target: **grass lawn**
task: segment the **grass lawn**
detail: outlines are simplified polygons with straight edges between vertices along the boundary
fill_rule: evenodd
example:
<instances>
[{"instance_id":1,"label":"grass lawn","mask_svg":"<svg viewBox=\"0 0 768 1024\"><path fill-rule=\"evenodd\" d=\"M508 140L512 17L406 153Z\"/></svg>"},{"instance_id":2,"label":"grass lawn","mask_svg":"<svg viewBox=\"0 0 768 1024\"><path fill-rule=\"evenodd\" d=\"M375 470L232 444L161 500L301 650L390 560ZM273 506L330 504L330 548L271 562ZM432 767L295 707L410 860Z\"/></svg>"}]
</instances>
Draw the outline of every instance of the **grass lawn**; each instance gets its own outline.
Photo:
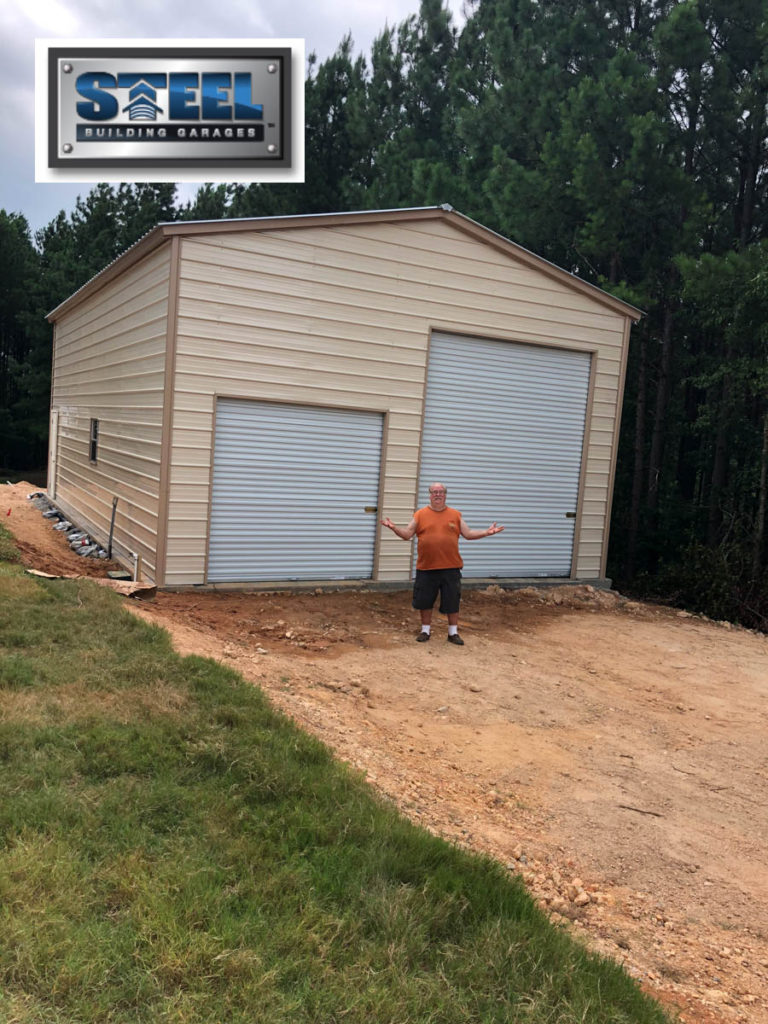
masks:
<instances>
[{"instance_id":1,"label":"grass lawn","mask_svg":"<svg viewBox=\"0 0 768 1024\"><path fill-rule=\"evenodd\" d=\"M381 1024L494 1022L538 1024L663 1024L667 1018L616 965L589 954L543 916L517 879L489 860L469 855L407 822L321 745L272 709L260 692L214 661L176 656L166 633L132 618L115 595L86 581L39 581L7 561L0 565L0 1016L6 1024L128 1022ZM12 557L12 547L0 536L0 556Z\"/></svg>"}]
</instances>

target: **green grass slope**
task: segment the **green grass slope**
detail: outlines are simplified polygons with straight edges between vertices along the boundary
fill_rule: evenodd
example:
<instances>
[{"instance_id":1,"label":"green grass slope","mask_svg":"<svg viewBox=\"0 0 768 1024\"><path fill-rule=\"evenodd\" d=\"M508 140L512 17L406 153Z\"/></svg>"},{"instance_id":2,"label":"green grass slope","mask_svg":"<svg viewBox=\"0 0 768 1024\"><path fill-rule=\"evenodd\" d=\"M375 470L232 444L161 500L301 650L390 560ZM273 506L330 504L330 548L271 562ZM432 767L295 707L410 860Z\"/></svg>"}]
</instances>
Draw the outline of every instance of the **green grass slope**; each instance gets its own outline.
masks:
<instances>
[{"instance_id":1,"label":"green grass slope","mask_svg":"<svg viewBox=\"0 0 768 1024\"><path fill-rule=\"evenodd\" d=\"M166 633L132 618L113 594L85 581L38 581L7 562L0 573L0 1021L78 1024L97 1022L249 1022L377 1023L662 1024L667 1018L616 965L591 955L545 919L516 879L490 860L468 855L407 822L317 742L272 709L261 693L214 661L176 656Z\"/></svg>"}]
</instances>

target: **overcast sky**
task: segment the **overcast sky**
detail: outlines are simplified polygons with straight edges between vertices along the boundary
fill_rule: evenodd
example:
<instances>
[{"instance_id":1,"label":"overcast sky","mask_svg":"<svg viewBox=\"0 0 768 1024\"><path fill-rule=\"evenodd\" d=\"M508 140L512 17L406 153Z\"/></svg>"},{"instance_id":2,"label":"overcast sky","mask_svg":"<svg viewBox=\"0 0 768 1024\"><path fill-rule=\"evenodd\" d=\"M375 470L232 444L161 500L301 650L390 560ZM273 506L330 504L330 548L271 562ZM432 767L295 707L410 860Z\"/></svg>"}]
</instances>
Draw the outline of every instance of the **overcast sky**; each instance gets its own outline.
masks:
<instances>
[{"instance_id":1,"label":"overcast sky","mask_svg":"<svg viewBox=\"0 0 768 1024\"><path fill-rule=\"evenodd\" d=\"M372 41L386 24L393 26L418 10L418 0L341 0L319 4L314 0L138 0L117 7L109 0L0 0L0 87L0 208L25 215L33 231L47 224L62 209L70 212L78 196L89 192L90 184L46 184L34 182L34 39L55 37L91 39L128 38L305 39L306 53L316 52L321 61L333 53L346 32L351 32L357 53L369 54ZM461 0L448 0L456 21L461 22ZM194 195L194 186L185 186L184 197Z\"/></svg>"}]
</instances>

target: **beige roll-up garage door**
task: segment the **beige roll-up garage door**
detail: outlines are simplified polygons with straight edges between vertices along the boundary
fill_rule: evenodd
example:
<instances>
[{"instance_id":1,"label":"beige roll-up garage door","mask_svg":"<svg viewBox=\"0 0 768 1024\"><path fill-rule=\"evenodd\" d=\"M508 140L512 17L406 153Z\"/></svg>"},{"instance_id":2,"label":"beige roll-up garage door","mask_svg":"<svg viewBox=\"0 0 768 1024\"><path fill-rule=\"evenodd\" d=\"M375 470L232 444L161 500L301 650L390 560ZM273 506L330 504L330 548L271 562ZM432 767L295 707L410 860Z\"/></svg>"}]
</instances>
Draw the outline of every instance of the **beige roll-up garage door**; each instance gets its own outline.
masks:
<instances>
[{"instance_id":1,"label":"beige roll-up garage door","mask_svg":"<svg viewBox=\"0 0 768 1024\"><path fill-rule=\"evenodd\" d=\"M217 403L208 571L207 582L236 582L317 579L369 578L373 575L383 417L375 413L268 402L220 399Z\"/></svg>"},{"instance_id":2,"label":"beige roll-up garage door","mask_svg":"<svg viewBox=\"0 0 768 1024\"><path fill-rule=\"evenodd\" d=\"M506 527L504 533L477 541L461 541L465 577L557 577L570 576L591 362L591 354L541 346L435 333L431 340L419 486L419 505L426 503L428 484L438 479L448 487L448 504L460 510L469 527L484 528L495 520Z\"/></svg>"}]
</instances>

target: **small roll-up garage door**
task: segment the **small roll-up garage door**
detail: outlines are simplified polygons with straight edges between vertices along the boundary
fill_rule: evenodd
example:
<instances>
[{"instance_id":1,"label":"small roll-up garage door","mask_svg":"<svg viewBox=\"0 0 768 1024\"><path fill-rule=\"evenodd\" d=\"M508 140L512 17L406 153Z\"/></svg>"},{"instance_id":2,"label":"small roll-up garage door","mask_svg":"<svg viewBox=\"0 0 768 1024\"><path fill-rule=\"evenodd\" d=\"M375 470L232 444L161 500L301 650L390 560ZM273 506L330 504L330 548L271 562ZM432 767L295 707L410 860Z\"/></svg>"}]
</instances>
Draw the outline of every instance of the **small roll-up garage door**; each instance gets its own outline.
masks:
<instances>
[{"instance_id":1,"label":"small roll-up garage door","mask_svg":"<svg viewBox=\"0 0 768 1024\"><path fill-rule=\"evenodd\" d=\"M371 578L373 572L382 436L382 414L260 401L221 399L217 401L208 571L207 582L236 582L317 579Z\"/></svg>"},{"instance_id":2,"label":"small roll-up garage door","mask_svg":"<svg viewBox=\"0 0 768 1024\"><path fill-rule=\"evenodd\" d=\"M459 509L470 528L485 528L494 520L505 526L505 532L479 541L461 541L465 577L562 577L570 575L592 356L588 353L542 346L434 333L431 340L419 486L419 506L428 502L428 485L435 480L447 484L449 505Z\"/></svg>"}]
</instances>

